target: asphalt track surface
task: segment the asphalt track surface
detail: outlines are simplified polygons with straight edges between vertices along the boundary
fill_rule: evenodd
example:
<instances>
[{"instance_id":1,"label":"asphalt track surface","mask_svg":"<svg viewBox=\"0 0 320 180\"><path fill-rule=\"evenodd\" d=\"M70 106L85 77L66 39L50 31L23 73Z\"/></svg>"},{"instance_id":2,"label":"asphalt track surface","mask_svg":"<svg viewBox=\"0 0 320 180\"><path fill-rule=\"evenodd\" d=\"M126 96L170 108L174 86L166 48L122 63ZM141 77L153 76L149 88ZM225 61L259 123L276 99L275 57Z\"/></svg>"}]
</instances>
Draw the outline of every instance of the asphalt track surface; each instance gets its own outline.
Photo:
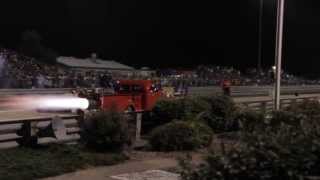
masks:
<instances>
[{"instance_id":1,"label":"asphalt track surface","mask_svg":"<svg viewBox=\"0 0 320 180\"><path fill-rule=\"evenodd\" d=\"M64 117L65 116L71 116L72 114L52 113L41 113L34 111L29 110L25 110L3 109L4 110L0 110L0 123L6 121L6 122L22 120L26 120L47 119L52 118L56 116ZM273 98L270 96L260 96L258 97L233 97L234 101L237 103L251 102L264 101L272 100ZM313 97L320 97L320 93L318 94L307 94L297 96L300 98ZM284 95L280 97L283 99L291 99L297 98L296 96L292 95Z\"/></svg>"}]
</instances>

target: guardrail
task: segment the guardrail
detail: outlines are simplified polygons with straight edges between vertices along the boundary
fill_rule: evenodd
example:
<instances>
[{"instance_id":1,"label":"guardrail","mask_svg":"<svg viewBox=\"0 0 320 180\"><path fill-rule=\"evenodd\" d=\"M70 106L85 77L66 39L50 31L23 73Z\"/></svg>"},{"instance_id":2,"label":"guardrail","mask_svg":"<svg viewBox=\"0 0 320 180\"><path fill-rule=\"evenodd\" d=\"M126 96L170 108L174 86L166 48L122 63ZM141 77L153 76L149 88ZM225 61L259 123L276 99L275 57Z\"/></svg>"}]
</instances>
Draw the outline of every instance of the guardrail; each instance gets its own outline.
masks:
<instances>
[{"instance_id":1,"label":"guardrail","mask_svg":"<svg viewBox=\"0 0 320 180\"><path fill-rule=\"evenodd\" d=\"M2 117L0 121L0 149L4 149L13 148L17 147L21 145L28 146L42 145L54 143L76 143L80 140L80 136L83 126L85 125L83 119L86 115L64 114L52 114L43 116L43 118L41 114L38 116L26 117L22 117L18 116L15 118L8 118ZM134 147L139 147L144 145L144 142L141 138L142 111L137 111L139 112L125 113L125 114L129 124L129 132L132 138ZM62 121L63 126L54 126L53 120L57 118Z\"/></svg>"},{"instance_id":2,"label":"guardrail","mask_svg":"<svg viewBox=\"0 0 320 180\"><path fill-rule=\"evenodd\" d=\"M274 101L272 100L262 100L258 101L254 101L240 102L238 103L239 105L252 110L261 112L268 113L272 111L274 106ZM280 102L280 108L285 108L291 105L296 103L300 103L306 100L319 100L319 97L317 96L312 96L314 97L309 97L293 98L289 98L281 99Z\"/></svg>"},{"instance_id":3,"label":"guardrail","mask_svg":"<svg viewBox=\"0 0 320 180\"><path fill-rule=\"evenodd\" d=\"M46 89L0 89L0 96L9 95L20 95L47 94L67 94L71 92L72 88L48 88ZM273 86L231 86L231 95L235 97L248 96L268 96L272 92ZM284 95L297 93L302 94L311 94L320 93L320 86L315 85L313 86L282 86L281 90L281 94ZM189 87L189 95L204 95L204 96L208 95L221 94L222 92L221 87L217 86L210 86L206 87Z\"/></svg>"},{"instance_id":4,"label":"guardrail","mask_svg":"<svg viewBox=\"0 0 320 180\"><path fill-rule=\"evenodd\" d=\"M80 133L81 129L76 115L67 115L65 116L57 116L62 120L65 130L66 134L63 139L58 139L54 137L53 138L55 129L51 128L50 126L54 117L43 117L37 118L37 117L30 119L24 119L8 120L4 119L0 121L0 149L11 148L19 146L22 142L30 140L27 138L33 138L35 134L39 132L40 129L47 129L44 136L37 137L36 141L37 144L62 143L73 143L77 142L80 138Z\"/></svg>"},{"instance_id":5,"label":"guardrail","mask_svg":"<svg viewBox=\"0 0 320 180\"><path fill-rule=\"evenodd\" d=\"M36 95L43 94L63 94L70 93L72 89L68 88L49 88L45 89L0 89L0 96L9 95L29 95L38 94Z\"/></svg>"},{"instance_id":6,"label":"guardrail","mask_svg":"<svg viewBox=\"0 0 320 180\"><path fill-rule=\"evenodd\" d=\"M273 91L273 87L271 86L232 86L231 89L231 96L235 97L254 96L270 96ZM315 94L320 93L320 86L283 86L281 89L281 94L284 95L288 95L296 93L301 94ZM198 95L205 96L210 95L221 94L222 92L221 87L213 86L209 86L211 87L190 87L189 92L190 95Z\"/></svg>"}]
</instances>

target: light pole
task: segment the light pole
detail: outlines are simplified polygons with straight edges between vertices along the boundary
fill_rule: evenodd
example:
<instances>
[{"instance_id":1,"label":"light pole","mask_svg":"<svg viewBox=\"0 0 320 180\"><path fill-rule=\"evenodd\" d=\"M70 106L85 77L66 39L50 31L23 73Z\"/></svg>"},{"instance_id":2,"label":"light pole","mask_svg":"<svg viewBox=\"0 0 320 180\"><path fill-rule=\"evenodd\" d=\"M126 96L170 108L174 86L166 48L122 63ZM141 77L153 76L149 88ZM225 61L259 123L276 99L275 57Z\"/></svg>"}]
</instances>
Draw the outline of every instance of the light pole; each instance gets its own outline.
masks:
<instances>
[{"instance_id":1,"label":"light pole","mask_svg":"<svg viewBox=\"0 0 320 180\"><path fill-rule=\"evenodd\" d=\"M282 54L283 38L283 34L284 14L284 10L285 0L277 0L277 20L276 39L276 47L275 56L276 76L276 81L274 90L275 90L274 96L275 94L274 100L275 110L279 110L280 108L280 97L281 77L281 68Z\"/></svg>"}]
</instances>

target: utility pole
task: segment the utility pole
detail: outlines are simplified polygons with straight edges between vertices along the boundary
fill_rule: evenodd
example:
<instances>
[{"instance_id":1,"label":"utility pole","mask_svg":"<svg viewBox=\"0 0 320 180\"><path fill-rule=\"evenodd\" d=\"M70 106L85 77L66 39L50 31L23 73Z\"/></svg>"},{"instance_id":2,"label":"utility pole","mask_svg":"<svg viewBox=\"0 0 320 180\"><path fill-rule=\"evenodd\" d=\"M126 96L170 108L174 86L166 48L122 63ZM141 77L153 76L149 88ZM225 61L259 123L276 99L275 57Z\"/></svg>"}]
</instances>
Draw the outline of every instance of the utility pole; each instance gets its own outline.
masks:
<instances>
[{"instance_id":1,"label":"utility pole","mask_svg":"<svg viewBox=\"0 0 320 180\"><path fill-rule=\"evenodd\" d=\"M283 36L284 16L284 12L285 0L276 0L278 1L277 6L277 20L276 39L276 45L275 58L276 74L276 78L275 89L274 87L275 93L274 92L275 97L274 100L275 110L280 110L280 100L281 80L281 72L282 56L283 40Z\"/></svg>"},{"instance_id":2,"label":"utility pole","mask_svg":"<svg viewBox=\"0 0 320 180\"><path fill-rule=\"evenodd\" d=\"M262 40L263 26L263 14L264 4L264 0L260 0L259 9L259 23L258 21L259 27L258 37L259 35L258 39L259 43L258 48L258 59L257 68L258 72L261 72L262 68L262 46L263 42L262 44L263 38Z\"/></svg>"}]
</instances>

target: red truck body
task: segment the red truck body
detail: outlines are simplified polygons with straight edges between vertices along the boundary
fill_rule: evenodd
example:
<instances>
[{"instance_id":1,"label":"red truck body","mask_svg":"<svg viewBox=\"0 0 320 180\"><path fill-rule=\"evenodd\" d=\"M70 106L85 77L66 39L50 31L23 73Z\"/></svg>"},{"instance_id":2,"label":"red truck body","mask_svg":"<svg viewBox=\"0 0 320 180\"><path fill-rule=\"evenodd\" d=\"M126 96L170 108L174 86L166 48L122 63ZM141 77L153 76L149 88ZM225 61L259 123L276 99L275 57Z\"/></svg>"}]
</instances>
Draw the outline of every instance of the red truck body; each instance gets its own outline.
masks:
<instances>
[{"instance_id":1,"label":"red truck body","mask_svg":"<svg viewBox=\"0 0 320 180\"><path fill-rule=\"evenodd\" d=\"M101 97L101 107L103 110L114 109L119 112L128 111L151 111L157 101L162 95L161 90L156 88L151 80L120 80L114 94L110 95L105 95Z\"/></svg>"}]
</instances>

